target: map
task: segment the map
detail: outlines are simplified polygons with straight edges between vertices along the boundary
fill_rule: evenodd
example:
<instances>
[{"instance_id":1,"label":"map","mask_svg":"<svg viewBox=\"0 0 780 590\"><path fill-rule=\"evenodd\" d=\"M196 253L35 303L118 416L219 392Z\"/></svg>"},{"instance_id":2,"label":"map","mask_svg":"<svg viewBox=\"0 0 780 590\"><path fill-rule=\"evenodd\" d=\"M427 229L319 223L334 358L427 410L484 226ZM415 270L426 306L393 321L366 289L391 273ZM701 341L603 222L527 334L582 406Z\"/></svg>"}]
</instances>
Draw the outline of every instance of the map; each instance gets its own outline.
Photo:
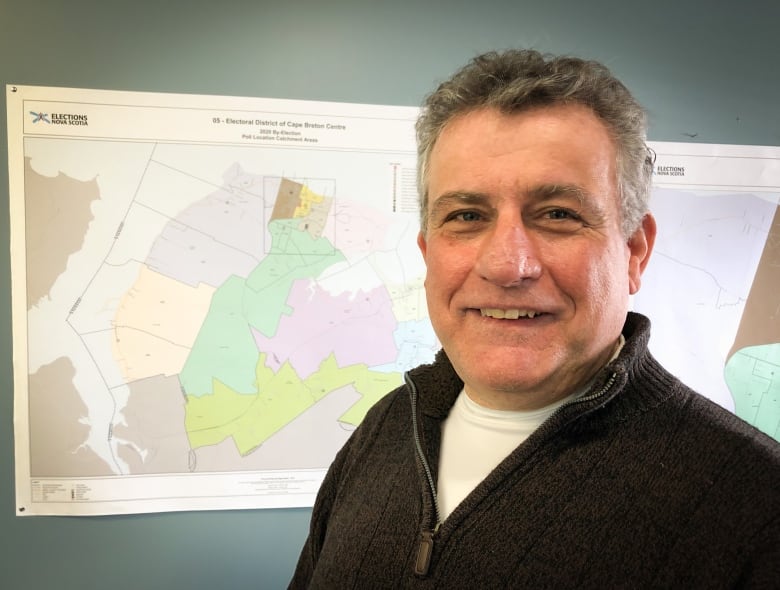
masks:
<instances>
[{"instance_id":1,"label":"map","mask_svg":"<svg viewBox=\"0 0 780 590\"><path fill-rule=\"evenodd\" d=\"M416 245L418 227L412 135L413 109L310 104L293 118L290 111L301 106L281 101L246 115L229 108L203 111L204 136L236 127L235 142L170 141L171 134L190 127L170 120L160 129L168 141L128 140L113 114L103 123L90 106L75 102L69 110L92 127L90 137L73 137L36 116L62 106L24 107L24 124L36 132L23 137L24 280L27 351L26 423L29 427L29 502L19 503L26 513L64 510L86 513L182 509L310 505L325 470L364 414L380 397L401 384L404 371L432 359L439 346L428 320L423 288L424 267ZM122 110L136 99L97 93L97 102L120 99ZM377 122L398 128L396 146ZM273 135L275 121L294 131Z\"/></svg>"},{"instance_id":2,"label":"map","mask_svg":"<svg viewBox=\"0 0 780 590\"><path fill-rule=\"evenodd\" d=\"M423 287L424 268L416 244L418 225L413 127L417 109L385 106L8 86L11 194L17 514L104 514L185 510L310 506L329 463L368 410L382 396L400 384L405 370L432 360L439 346L428 320ZM780 440L780 332L777 287L780 282L780 151L768 148L658 143L655 185L651 206L660 226L655 251L632 306L653 319L652 353L690 386Z\"/></svg>"},{"instance_id":3,"label":"map","mask_svg":"<svg viewBox=\"0 0 780 590\"><path fill-rule=\"evenodd\" d=\"M643 277L642 287L634 299L634 308L652 318L654 336L651 340L651 351L666 368L683 379L686 383L780 441L780 299L777 294L780 283L780 219L775 197L759 193L670 189L658 187L654 191L651 207L658 221L659 231L652 259Z\"/></svg>"}]
</instances>

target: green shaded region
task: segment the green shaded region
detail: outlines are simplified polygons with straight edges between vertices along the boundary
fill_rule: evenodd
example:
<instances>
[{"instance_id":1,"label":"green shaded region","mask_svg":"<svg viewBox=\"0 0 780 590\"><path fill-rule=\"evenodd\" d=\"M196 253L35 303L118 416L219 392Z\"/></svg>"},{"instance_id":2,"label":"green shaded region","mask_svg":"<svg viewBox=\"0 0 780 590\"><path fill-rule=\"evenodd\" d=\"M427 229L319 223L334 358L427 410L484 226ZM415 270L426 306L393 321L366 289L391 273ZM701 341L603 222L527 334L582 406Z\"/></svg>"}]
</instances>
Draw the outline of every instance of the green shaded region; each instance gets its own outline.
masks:
<instances>
[{"instance_id":1,"label":"green shaded region","mask_svg":"<svg viewBox=\"0 0 780 590\"><path fill-rule=\"evenodd\" d=\"M212 394L212 383L217 380L238 393L253 394L257 392L255 368L258 360L258 352L252 328L271 338L275 333L283 313L293 313L285 304L294 280L318 277L329 266L345 260L342 254L325 238L315 238L300 229L300 221L278 220L269 223L269 231L272 237L272 249L246 280L233 275L215 291L210 308L179 377L185 394L192 396Z\"/></svg>"},{"instance_id":2,"label":"green shaded region","mask_svg":"<svg viewBox=\"0 0 780 590\"><path fill-rule=\"evenodd\" d=\"M306 231L301 231L301 220L274 220L269 225L269 231L272 237L272 247L270 252L248 277L243 310L249 324L269 338L275 335L282 313L292 313L285 303L295 280L318 277L326 268L345 260L343 254L335 248L329 240L323 237L315 238Z\"/></svg>"},{"instance_id":3,"label":"green shaded region","mask_svg":"<svg viewBox=\"0 0 780 590\"><path fill-rule=\"evenodd\" d=\"M340 368L331 354L320 366L318 371L303 381L287 362L275 374L265 366L265 357L263 353L256 364L256 380L259 393L249 396L232 390L223 383L215 382L213 394L202 396L187 396L185 424L192 449L218 444L231 436L241 456L249 453L330 392L350 384L361 394L361 400L345 414L344 420L356 425L361 421L368 409L384 394L401 382L401 375L382 373L369 370L365 364Z\"/></svg>"},{"instance_id":4,"label":"green shaded region","mask_svg":"<svg viewBox=\"0 0 780 590\"><path fill-rule=\"evenodd\" d=\"M255 366L258 354L256 343L242 311L242 304L246 290L244 280L233 275L213 295L210 308L202 324L192 349L180 374L180 381L185 393L189 395L203 395L211 393L213 380L217 379L229 385L231 389L244 393L252 393L256 392L255 377Z\"/></svg>"},{"instance_id":5,"label":"green shaded region","mask_svg":"<svg viewBox=\"0 0 780 590\"><path fill-rule=\"evenodd\" d=\"M766 345L754 346L741 349L734 354L726 364L724 376L735 402L735 413L740 417L760 430L780 441L780 343Z\"/></svg>"}]
</instances>

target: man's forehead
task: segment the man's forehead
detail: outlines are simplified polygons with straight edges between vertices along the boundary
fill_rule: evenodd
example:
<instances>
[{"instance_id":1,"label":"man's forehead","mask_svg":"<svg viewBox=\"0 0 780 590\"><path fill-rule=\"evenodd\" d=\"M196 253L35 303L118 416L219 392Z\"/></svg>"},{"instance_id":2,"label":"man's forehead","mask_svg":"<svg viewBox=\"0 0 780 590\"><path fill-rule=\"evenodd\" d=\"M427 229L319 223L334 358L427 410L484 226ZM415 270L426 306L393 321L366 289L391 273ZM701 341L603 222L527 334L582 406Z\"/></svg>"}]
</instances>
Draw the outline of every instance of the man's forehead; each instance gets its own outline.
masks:
<instances>
[{"instance_id":1,"label":"man's forehead","mask_svg":"<svg viewBox=\"0 0 780 590\"><path fill-rule=\"evenodd\" d=\"M509 112L501 111L495 108L483 107L458 114L445 124L431 148L428 164L431 168L445 153L449 159L453 154L466 155L466 149L474 148L487 152L495 151L500 153L501 149L523 146L536 146L550 140L557 140L572 146L579 145L584 152L594 151L597 143L611 151L614 157L617 151L613 136L608 127L591 108L577 104L561 104Z\"/></svg>"},{"instance_id":2,"label":"man's forehead","mask_svg":"<svg viewBox=\"0 0 780 590\"><path fill-rule=\"evenodd\" d=\"M540 107L509 114L493 109L484 108L460 114L444 127L428 162L427 187L431 201L446 192L479 193L492 184L491 193L501 185L501 191L522 193L539 200L567 195L583 199L593 196L588 191L602 192L617 179L617 150L611 135L601 120L589 108L579 105L556 105L549 107Z\"/></svg>"}]
</instances>

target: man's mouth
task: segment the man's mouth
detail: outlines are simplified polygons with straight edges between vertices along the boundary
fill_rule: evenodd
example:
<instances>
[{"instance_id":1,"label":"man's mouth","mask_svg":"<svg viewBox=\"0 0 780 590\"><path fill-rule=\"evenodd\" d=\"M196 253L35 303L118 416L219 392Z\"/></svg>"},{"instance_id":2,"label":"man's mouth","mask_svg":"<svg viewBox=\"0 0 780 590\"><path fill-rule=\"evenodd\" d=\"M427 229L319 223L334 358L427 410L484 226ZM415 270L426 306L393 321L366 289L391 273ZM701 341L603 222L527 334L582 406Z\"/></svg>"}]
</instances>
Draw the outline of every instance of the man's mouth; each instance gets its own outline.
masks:
<instances>
[{"instance_id":1,"label":"man's mouth","mask_svg":"<svg viewBox=\"0 0 780 590\"><path fill-rule=\"evenodd\" d=\"M521 318L527 318L531 319L542 314L542 312L518 309L481 308L480 312L483 317L488 317L496 319L511 319L513 320Z\"/></svg>"}]
</instances>

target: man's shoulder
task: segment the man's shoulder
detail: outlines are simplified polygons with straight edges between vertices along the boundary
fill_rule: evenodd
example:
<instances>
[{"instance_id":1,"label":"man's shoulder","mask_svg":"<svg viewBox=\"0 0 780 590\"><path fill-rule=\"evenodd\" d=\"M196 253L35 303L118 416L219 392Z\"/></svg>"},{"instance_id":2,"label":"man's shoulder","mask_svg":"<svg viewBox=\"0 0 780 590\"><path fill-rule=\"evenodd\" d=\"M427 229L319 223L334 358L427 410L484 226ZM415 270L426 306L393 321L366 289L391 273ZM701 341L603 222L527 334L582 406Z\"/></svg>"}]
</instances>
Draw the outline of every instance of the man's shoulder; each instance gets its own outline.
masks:
<instances>
[{"instance_id":1,"label":"man's shoulder","mask_svg":"<svg viewBox=\"0 0 780 590\"><path fill-rule=\"evenodd\" d=\"M713 449L732 452L735 457L749 456L752 461L764 461L780 472L780 442L710 399L696 392L690 390L680 411L685 428L701 436L701 443Z\"/></svg>"},{"instance_id":2,"label":"man's shoulder","mask_svg":"<svg viewBox=\"0 0 780 590\"><path fill-rule=\"evenodd\" d=\"M410 403L406 386L403 384L394 388L384 395L368 410L364 419L361 423L368 425L382 422L388 418L388 414L393 414L404 413L405 410L410 407Z\"/></svg>"},{"instance_id":3,"label":"man's shoulder","mask_svg":"<svg viewBox=\"0 0 780 590\"><path fill-rule=\"evenodd\" d=\"M751 425L731 411L693 389L665 369L652 355L647 347L650 328L649 320L640 314L630 313L626 325L630 339L621 358L627 386L631 393L616 398L618 414L622 419L638 412L662 431L673 430L678 438L693 450L709 450L734 457L749 456L752 461L764 461L774 469L780 469L780 442Z\"/></svg>"},{"instance_id":4,"label":"man's shoulder","mask_svg":"<svg viewBox=\"0 0 780 590\"><path fill-rule=\"evenodd\" d=\"M697 493L708 489L706 495L712 500L737 512L751 512L758 510L753 519L780 517L780 442L741 419L732 412L686 386L681 386L677 392L651 411L640 428L644 435L656 441L648 443L659 456L658 476L671 486Z\"/></svg>"},{"instance_id":5,"label":"man's shoulder","mask_svg":"<svg viewBox=\"0 0 780 590\"><path fill-rule=\"evenodd\" d=\"M408 433L411 420L411 405L406 385L400 385L393 389L383 396L370 407L354 432L350 440L350 446L356 449L374 445L381 440L394 437L394 433Z\"/></svg>"},{"instance_id":6,"label":"man's shoulder","mask_svg":"<svg viewBox=\"0 0 780 590\"><path fill-rule=\"evenodd\" d=\"M658 460L658 476L670 485L697 482L702 486L730 490L735 501L745 497L744 492L748 488L758 496L778 502L780 495L780 442L749 424L734 413L694 390L667 371L644 348L639 353L624 359L622 367L624 388L604 406L601 427L615 429L628 452L643 453Z\"/></svg>"}]
</instances>

